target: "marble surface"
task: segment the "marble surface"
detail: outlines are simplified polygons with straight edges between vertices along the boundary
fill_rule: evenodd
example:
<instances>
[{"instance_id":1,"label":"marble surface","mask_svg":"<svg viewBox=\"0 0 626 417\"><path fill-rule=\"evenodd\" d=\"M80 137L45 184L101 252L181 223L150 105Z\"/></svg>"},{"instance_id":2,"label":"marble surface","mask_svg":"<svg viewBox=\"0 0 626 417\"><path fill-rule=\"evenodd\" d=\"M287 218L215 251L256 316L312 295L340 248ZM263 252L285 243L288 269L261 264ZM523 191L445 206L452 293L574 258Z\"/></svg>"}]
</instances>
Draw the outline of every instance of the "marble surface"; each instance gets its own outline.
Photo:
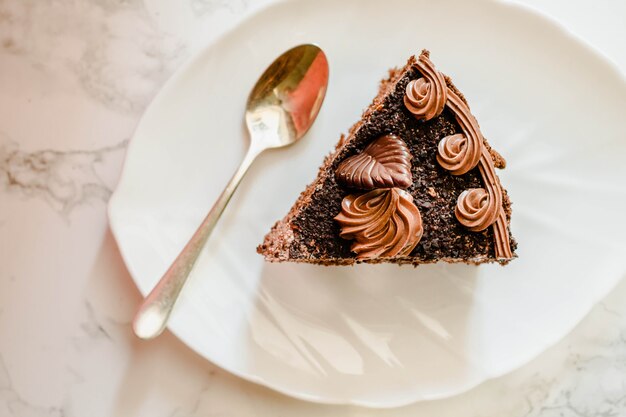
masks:
<instances>
[{"instance_id":1,"label":"marble surface","mask_svg":"<svg viewBox=\"0 0 626 417\"><path fill-rule=\"evenodd\" d=\"M187 0L181 3L164 0L0 0L0 416L52 417L115 416L331 416L519 416L626 416L626 280L619 285L567 338L519 370L453 398L389 410L323 406L298 401L233 377L194 354L169 333L153 342L141 342L132 335L129 322L140 300L107 227L106 204L119 175L126 145L143 110L170 74L196 49L268 1L250 0ZM583 1L529 0L523 3L548 13L626 72L626 3L608 0L595 1L592 9Z\"/></svg>"}]
</instances>

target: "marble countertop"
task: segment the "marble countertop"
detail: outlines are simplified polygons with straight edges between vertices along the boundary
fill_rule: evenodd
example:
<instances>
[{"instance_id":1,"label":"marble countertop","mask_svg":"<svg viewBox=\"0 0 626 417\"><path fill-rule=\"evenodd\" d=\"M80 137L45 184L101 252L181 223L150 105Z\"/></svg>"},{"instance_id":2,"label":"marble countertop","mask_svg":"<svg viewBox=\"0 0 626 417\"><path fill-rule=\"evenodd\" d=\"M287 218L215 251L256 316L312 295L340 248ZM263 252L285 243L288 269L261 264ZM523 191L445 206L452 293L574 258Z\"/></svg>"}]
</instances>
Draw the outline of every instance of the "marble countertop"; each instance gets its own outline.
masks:
<instances>
[{"instance_id":1,"label":"marble countertop","mask_svg":"<svg viewBox=\"0 0 626 417\"><path fill-rule=\"evenodd\" d=\"M626 416L626 280L622 283L582 321L570 335L523 368L453 398L389 410L325 406L301 402L241 380L206 362L169 334L149 343L134 338L129 323L140 299L107 227L106 203L118 178L126 145L146 105L178 65L205 42L270 0L187 0L179 3L165 0L0 0L0 416L38 417L129 416L331 416L464 416L489 417ZM593 2L558 0L524 0L525 4L548 13L626 72L626 3L613 0Z\"/></svg>"}]
</instances>

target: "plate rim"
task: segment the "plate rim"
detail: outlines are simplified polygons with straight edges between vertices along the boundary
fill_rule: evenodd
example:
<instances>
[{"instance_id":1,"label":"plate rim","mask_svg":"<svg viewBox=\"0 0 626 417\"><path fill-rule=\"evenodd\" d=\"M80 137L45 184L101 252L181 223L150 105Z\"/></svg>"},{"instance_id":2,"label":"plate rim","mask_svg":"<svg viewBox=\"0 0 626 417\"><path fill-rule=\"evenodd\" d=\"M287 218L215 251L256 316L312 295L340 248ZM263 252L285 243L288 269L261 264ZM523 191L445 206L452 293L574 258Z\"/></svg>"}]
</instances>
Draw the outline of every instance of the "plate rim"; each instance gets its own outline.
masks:
<instances>
[{"instance_id":1,"label":"plate rim","mask_svg":"<svg viewBox=\"0 0 626 417\"><path fill-rule=\"evenodd\" d=\"M470 381L443 392L429 395L413 395L403 400L384 403L355 399L334 400L305 392L291 390L267 380L262 376L247 372L242 372L231 367L214 361L185 341L176 329L168 324L167 329L188 348L212 364L244 380L266 387L289 397L320 404L360 406L375 409L384 409L401 407L423 401L439 400L457 396L489 381L506 375L524 366L568 336L599 302L603 299L615 288L617 282L588 303L585 307L580 309L581 315L560 335L545 343L543 348L526 359L522 359L508 370L503 372L489 372L483 369L483 377L477 378L478 382ZM111 233L118 247L120 255L133 282L143 297L147 294L138 283L137 272L133 270L119 232L122 228L120 217L116 214L121 207L119 200L119 191L128 178L129 157L133 152L136 135L145 121L145 116L163 100L187 71L199 61L207 50L231 35L258 15L270 9L278 9L288 4L308 1L310 0L275 0L249 9L234 23L206 41L193 48L191 55L185 59L163 84L145 109L137 122L127 146L123 162L118 180L107 204L107 216ZM588 41L569 29L561 21L531 5L514 0L480 0L477 5L494 4L506 7L520 13L537 18L544 24L558 29L559 33L570 42L575 43L613 74L626 88L626 73L622 72L616 62L610 58Z\"/></svg>"}]
</instances>

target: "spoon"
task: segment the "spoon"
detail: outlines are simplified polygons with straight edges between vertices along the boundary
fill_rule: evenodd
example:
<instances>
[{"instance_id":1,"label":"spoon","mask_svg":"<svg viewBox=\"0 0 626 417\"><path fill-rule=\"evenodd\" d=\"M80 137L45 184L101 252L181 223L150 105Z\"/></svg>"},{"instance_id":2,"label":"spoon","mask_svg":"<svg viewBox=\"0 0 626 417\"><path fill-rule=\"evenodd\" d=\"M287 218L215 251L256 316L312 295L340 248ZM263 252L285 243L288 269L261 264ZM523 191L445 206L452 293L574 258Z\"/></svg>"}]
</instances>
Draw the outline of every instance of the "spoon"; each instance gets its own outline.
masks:
<instances>
[{"instance_id":1,"label":"spoon","mask_svg":"<svg viewBox=\"0 0 626 417\"><path fill-rule=\"evenodd\" d=\"M327 58L320 48L311 44L305 44L293 48L283 53L268 67L255 84L248 98L245 114L245 120L250 136L250 146L240 166L194 234L157 284L147 296L138 310L133 321L134 332L139 338L148 339L156 337L163 331L179 294L213 229L249 167L258 155L265 150L291 145L303 137L316 118L326 93L329 72Z\"/></svg>"}]
</instances>

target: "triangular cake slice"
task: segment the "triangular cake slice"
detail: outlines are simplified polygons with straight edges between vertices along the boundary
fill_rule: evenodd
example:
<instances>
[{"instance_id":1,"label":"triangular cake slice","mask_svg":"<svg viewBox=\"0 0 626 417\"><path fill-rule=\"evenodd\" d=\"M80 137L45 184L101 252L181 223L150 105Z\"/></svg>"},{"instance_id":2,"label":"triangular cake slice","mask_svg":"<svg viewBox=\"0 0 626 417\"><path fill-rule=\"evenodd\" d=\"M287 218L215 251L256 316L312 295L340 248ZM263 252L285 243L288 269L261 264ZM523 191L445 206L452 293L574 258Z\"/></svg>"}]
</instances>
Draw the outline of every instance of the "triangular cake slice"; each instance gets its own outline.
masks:
<instances>
[{"instance_id":1,"label":"triangular cake slice","mask_svg":"<svg viewBox=\"0 0 626 417\"><path fill-rule=\"evenodd\" d=\"M387 262L414 265L441 261L477 264L489 262L507 263L515 257L516 244L510 233L511 203L494 170L505 168L505 161L485 140L465 98L448 77L437 70L424 49L418 58L412 56L403 68L390 70L388 79L382 81L377 97L323 163L315 180L300 196L285 218L275 224L257 250L266 260L278 262L288 261L330 265L347 265L359 262L374 263Z\"/></svg>"}]
</instances>

